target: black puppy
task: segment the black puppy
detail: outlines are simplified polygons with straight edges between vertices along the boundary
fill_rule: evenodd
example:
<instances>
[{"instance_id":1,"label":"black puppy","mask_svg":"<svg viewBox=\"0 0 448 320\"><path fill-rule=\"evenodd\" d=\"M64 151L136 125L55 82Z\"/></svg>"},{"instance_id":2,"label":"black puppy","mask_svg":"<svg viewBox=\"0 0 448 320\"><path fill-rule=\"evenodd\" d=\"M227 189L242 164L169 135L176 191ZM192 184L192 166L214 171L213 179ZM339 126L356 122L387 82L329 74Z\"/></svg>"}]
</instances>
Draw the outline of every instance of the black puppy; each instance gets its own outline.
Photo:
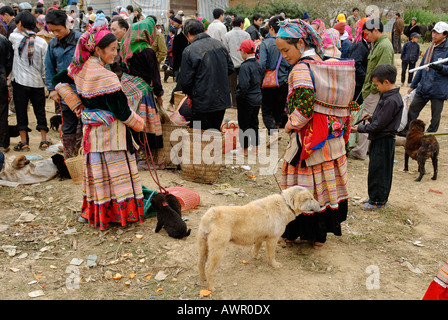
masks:
<instances>
[{"instance_id":1,"label":"black puppy","mask_svg":"<svg viewBox=\"0 0 448 320\"><path fill-rule=\"evenodd\" d=\"M181 206L179 201L174 195L162 193L158 193L152 197L151 202L157 212L157 225L155 231L157 233L164 227L170 237L178 239L189 236L192 229L187 229L186 223L182 220L181 213Z\"/></svg>"},{"instance_id":2,"label":"black puppy","mask_svg":"<svg viewBox=\"0 0 448 320\"><path fill-rule=\"evenodd\" d=\"M71 179L71 177L67 167L65 163L64 156L63 156L59 154L56 154L51 157L53 162L57 168L60 177L60 181L61 181L65 179Z\"/></svg>"},{"instance_id":3,"label":"black puppy","mask_svg":"<svg viewBox=\"0 0 448 320\"><path fill-rule=\"evenodd\" d=\"M56 131L60 130L59 129L59 127L62 123L62 119L61 115L56 115L50 118L50 128Z\"/></svg>"}]
</instances>

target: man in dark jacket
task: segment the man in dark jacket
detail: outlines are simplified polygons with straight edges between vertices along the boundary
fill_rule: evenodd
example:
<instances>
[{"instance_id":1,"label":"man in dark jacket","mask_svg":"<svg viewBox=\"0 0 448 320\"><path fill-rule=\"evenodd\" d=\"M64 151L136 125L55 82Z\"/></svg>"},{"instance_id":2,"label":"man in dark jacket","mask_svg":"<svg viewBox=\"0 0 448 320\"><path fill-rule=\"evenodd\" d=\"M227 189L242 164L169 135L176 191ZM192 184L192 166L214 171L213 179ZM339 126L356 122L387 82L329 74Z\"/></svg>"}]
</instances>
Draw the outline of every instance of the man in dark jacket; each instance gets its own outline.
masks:
<instances>
[{"instance_id":1,"label":"man in dark jacket","mask_svg":"<svg viewBox=\"0 0 448 320\"><path fill-rule=\"evenodd\" d=\"M203 23L196 19L188 19L184 25L184 32L188 40L191 44L184 49L178 81L184 93L187 94L192 101L192 120L189 125L197 127L196 121L199 121L202 130L213 129L219 130L227 108L231 107L230 91L228 77L234 70L233 63L228 52L223 44L219 41L210 37L205 31Z\"/></svg>"},{"instance_id":2,"label":"man in dark jacket","mask_svg":"<svg viewBox=\"0 0 448 320\"><path fill-rule=\"evenodd\" d=\"M2 18L7 24L7 38L9 38L9 35L13 32L16 27L15 19L15 15L14 11L11 7L7 6L3 6L5 7L0 8L0 15Z\"/></svg>"},{"instance_id":3,"label":"man in dark jacket","mask_svg":"<svg viewBox=\"0 0 448 320\"><path fill-rule=\"evenodd\" d=\"M10 138L8 126L8 95L7 78L10 73L12 69L13 62L13 58L14 54L12 45L8 39L2 35L0 35L0 152L6 152L9 150Z\"/></svg>"},{"instance_id":4,"label":"man in dark jacket","mask_svg":"<svg viewBox=\"0 0 448 320\"><path fill-rule=\"evenodd\" d=\"M349 58L355 60L355 86L354 99L360 106L364 100L361 94L366 75L368 61L368 57L370 52L370 43L361 36L361 38L357 43L356 41L351 45L349 53Z\"/></svg>"},{"instance_id":5,"label":"man in dark jacket","mask_svg":"<svg viewBox=\"0 0 448 320\"><path fill-rule=\"evenodd\" d=\"M252 22L250 26L246 28L246 30L245 31L249 33L250 36L253 41L260 40L261 36L260 32L260 28L263 23L263 16L260 14L256 13L252 18Z\"/></svg>"},{"instance_id":6,"label":"man in dark jacket","mask_svg":"<svg viewBox=\"0 0 448 320\"><path fill-rule=\"evenodd\" d=\"M76 115L59 96L52 82L52 78L58 73L67 69L73 59L76 46L81 35L80 32L69 29L66 24L67 16L64 10L51 10L45 15L46 22L50 30L54 33L55 37L50 40L45 61L46 85L50 94L50 98L55 101L57 107L61 106L60 110L56 109L58 113L62 112L62 141L65 151L66 158L74 157L78 155L78 151L82 141L82 129L81 122ZM72 88L76 91L76 88L73 84Z\"/></svg>"},{"instance_id":7,"label":"man in dark jacket","mask_svg":"<svg viewBox=\"0 0 448 320\"><path fill-rule=\"evenodd\" d=\"M421 38L421 35L417 33L413 33L410 38L410 41L406 42L402 49L401 53L402 67L401 82L400 86L403 86L406 78L406 72L409 67L409 70L414 69L420 55L420 46L417 41ZM411 84L413 79L414 73L409 73L408 80L408 84Z\"/></svg>"},{"instance_id":8,"label":"man in dark jacket","mask_svg":"<svg viewBox=\"0 0 448 320\"><path fill-rule=\"evenodd\" d=\"M440 123L444 100L448 100L448 63L432 65L427 69L418 70L408 92L416 90L415 96L409 108L408 117L408 124L413 120L418 118L421 111L428 102L431 101L431 113L432 117L427 132L437 132ZM429 63L448 58L448 24L445 22L438 22L434 27L432 31L432 42L422 59L421 65L425 65Z\"/></svg>"}]
</instances>

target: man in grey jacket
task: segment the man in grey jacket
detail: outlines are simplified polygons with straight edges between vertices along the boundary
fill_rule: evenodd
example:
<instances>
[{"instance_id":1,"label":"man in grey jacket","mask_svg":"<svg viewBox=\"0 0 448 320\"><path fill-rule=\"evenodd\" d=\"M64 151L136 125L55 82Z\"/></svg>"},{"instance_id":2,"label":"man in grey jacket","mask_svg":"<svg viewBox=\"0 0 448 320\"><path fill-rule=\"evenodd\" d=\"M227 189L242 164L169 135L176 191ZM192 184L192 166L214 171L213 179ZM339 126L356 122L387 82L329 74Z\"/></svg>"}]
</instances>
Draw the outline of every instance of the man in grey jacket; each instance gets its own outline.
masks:
<instances>
[{"instance_id":1,"label":"man in grey jacket","mask_svg":"<svg viewBox=\"0 0 448 320\"><path fill-rule=\"evenodd\" d=\"M288 91L288 77L291 66L283 59L278 48L277 48L275 40L279 29L278 21L284 20L280 15L272 17L269 21L269 36L263 40L259 48L260 56L259 60L262 67L263 71L276 69L278 64L278 87L268 88L262 88L262 113L263 121L268 131L270 138L269 145L278 140L278 128L283 127L287 120L287 115L285 111L286 102Z\"/></svg>"},{"instance_id":2,"label":"man in grey jacket","mask_svg":"<svg viewBox=\"0 0 448 320\"><path fill-rule=\"evenodd\" d=\"M237 51L243 40L251 38L247 32L243 30L244 21L242 17L236 16L232 23L232 30L225 34L223 41L224 44L231 57L235 70L236 71L229 76L229 83L231 95L231 99L233 107L237 106L235 94L238 80L239 69L243 60L239 51Z\"/></svg>"}]
</instances>

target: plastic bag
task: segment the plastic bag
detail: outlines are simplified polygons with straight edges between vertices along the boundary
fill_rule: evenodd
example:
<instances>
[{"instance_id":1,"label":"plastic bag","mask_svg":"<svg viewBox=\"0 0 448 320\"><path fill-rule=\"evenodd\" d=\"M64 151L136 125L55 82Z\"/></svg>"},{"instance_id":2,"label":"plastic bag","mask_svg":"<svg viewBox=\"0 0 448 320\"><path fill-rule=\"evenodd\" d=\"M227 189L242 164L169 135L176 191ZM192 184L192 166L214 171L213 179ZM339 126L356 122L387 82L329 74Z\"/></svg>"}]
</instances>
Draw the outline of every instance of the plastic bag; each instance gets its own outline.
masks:
<instances>
[{"instance_id":1,"label":"plastic bag","mask_svg":"<svg viewBox=\"0 0 448 320\"><path fill-rule=\"evenodd\" d=\"M414 100L416 90L414 90L407 94L403 97L403 101L404 107L403 106L402 116L401 120L400 125L397 131L400 132L404 130L407 124L408 120L408 115L409 107L412 102L413 98Z\"/></svg>"}]
</instances>

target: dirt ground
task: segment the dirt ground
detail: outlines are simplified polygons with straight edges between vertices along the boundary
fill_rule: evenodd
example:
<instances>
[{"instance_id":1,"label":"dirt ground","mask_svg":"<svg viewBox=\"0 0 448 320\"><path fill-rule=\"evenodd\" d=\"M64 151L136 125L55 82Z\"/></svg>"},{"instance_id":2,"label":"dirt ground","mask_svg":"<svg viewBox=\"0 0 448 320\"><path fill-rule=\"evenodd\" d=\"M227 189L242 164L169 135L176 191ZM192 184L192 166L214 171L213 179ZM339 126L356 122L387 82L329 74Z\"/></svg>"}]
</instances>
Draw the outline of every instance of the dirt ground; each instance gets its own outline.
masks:
<instances>
[{"instance_id":1,"label":"dirt ground","mask_svg":"<svg viewBox=\"0 0 448 320\"><path fill-rule=\"evenodd\" d=\"M440 135L439 175L436 181L431 180L432 166L427 162L427 173L421 182L413 181L417 176L417 163L411 160L409 173L403 172L404 148L396 146L396 158L390 204L384 211L364 212L359 207L359 201L367 196L367 175L368 161L348 160L350 202L348 217L343 224L343 235L338 237L330 234L322 248L313 248L306 241L277 247L278 261L282 263L282 269L274 269L268 265L263 246L261 261L251 258L251 248L230 245L217 272L217 289L205 298L200 292L206 285L198 279L196 233L200 217L213 205L240 205L279 191L274 176L258 174L259 164L249 164L251 170L245 170L239 165L223 165L217 184L209 185L190 182L184 179L180 170L159 170L158 175L164 188L178 185L197 191L202 199L199 206L182 214L192 232L188 238L181 240L170 238L164 230L155 234L156 218L149 218L143 223L134 223L124 227L112 227L105 231L77 222L82 198L82 187L69 180L60 181L56 178L40 184L15 187L0 187L0 292L2 299L83 300L87 299L172 300L184 299L201 300L420 300L438 270L448 257L448 210L445 205L448 192L448 136ZM38 150L39 134L33 130L31 137L31 150L27 154L38 153L48 158L50 154ZM219 195L209 192L224 187L242 188L241 195ZM146 187L157 191L157 187L148 171L142 171L139 176ZM23 211L35 215L31 222L16 222ZM448 132L448 118L444 111L439 132ZM428 123L430 119L429 104L419 117ZM283 132L279 145L279 155L286 146L287 137ZM87 266L88 255L97 255L96 266ZM53 143L59 142L59 132L50 131L49 137ZM53 103L47 101L48 119L54 114ZM225 115L230 119L236 119L236 111L230 108ZM171 78L164 90L169 93L173 85ZM31 129L36 119L30 110ZM17 143L19 138L12 138L11 149ZM396 66L400 65L399 55L396 55ZM400 93L405 94L408 88L403 86ZM15 116L11 115L10 123L15 124ZM163 105L168 106L167 94ZM18 154L11 150L7 156ZM120 273L121 279L112 279Z\"/></svg>"}]
</instances>

